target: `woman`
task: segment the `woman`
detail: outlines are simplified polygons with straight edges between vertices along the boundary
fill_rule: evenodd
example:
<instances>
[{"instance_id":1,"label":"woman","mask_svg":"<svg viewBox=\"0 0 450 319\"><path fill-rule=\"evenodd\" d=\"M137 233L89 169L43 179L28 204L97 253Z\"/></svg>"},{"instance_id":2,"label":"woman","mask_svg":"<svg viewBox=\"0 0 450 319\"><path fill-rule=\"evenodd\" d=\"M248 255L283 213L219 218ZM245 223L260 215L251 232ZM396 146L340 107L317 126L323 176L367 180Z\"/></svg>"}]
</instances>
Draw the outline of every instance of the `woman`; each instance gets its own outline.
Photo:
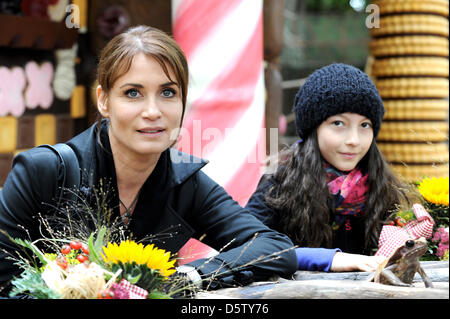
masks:
<instances>
[{"instance_id":1,"label":"woman","mask_svg":"<svg viewBox=\"0 0 450 319\"><path fill-rule=\"evenodd\" d=\"M200 170L206 163L170 148L176 141L185 110L188 82L188 67L183 52L171 38L159 30L139 25L112 39L102 51L99 62L97 96L99 112L104 119L67 143L76 154L81 172L80 189L90 195L97 186L110 182L112 190L108 204L113 210L113 217L121 217L129 232L138 240L155 234L155 246L176 253L192 237L199 237L205 234L204 242L216 249L227 248L207 263L202 258L179 268L179 272L186 272L191 279L199 281L200 276L209 287L219 287L225 283L245 284L275 274L287 276L295 272L295 256L291 242L287 237L269 229L239 206L224 190ZM40 238L39 230L34 218L39 212L50 215L49 204L56 206L54 199L61 184L61 166L56 156L46 149L36 148L19 154L15 159L12 170L0 195L0 228L13 237L27 238L24 227L33 239ZM7 254L0 252L0 283L8 282L19 271L5 258ZM0 247L11 252L15 247L1 234ZM262 256L281 253L278 258L270 258L264 262L246 265ZM158 234L167 233L171 235L158 241ZM216 279L212 285L207 279L212 276Z\"/></svg>"},{"instance_id":2,"label":"woman","mask_svg":"<svg viewBox=\"0 0 450 319\"><path fill-rule=\"evenodd\" d=\"M255 192L245 207L268 226L288 235L297 246L296 251L298 262L298 269L328 271L373 271L385 258L381 256L370 256L377 247L381 228L387 217L403 205L411 205L410 188L395 177L375 143L384 113L384 106L376 88L368 76L356 68L345 64L332 64L319 69L310 75L295 97L294 108L296 119L297 132L301 139L283 154L283 159L274 174L263 176Z\"/></svg>"}]
</instances>

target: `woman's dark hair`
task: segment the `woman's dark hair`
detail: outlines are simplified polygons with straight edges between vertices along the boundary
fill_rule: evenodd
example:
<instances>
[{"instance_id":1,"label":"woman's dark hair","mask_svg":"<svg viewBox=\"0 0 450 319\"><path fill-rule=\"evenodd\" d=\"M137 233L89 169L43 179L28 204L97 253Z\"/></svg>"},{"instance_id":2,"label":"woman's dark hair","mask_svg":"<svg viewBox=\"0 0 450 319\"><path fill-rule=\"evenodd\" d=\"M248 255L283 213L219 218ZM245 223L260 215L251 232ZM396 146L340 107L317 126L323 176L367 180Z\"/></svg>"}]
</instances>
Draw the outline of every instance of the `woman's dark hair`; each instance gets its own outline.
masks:
<instances>
[{"instance_id":1,"label":"woman's dark hair","mask_svg":"<svg viewBox=\"0 0 450 319\"><path fill-rule=\"evenodd\" d=\"M267 204L280 214L277 219L280 223L277 229L287 234L295 244L306 247L331 247L332 239L332 230L330 224L330 217L334 211L334 201L329 191L324 167L317 140L317 132L315 130L300 143L283 152L278 168L272 176L272 187L267 191L265 200ZM369 189L366 198L364 221L365 225L365 249L377 247L382 224L393 211L411 203L409 194L413 191L409 185L401 181L394 175L385 159L379 150L374 139L365 157L360 161L359 166L363 173L367 173Z\"/></svg>"}]
</instances>

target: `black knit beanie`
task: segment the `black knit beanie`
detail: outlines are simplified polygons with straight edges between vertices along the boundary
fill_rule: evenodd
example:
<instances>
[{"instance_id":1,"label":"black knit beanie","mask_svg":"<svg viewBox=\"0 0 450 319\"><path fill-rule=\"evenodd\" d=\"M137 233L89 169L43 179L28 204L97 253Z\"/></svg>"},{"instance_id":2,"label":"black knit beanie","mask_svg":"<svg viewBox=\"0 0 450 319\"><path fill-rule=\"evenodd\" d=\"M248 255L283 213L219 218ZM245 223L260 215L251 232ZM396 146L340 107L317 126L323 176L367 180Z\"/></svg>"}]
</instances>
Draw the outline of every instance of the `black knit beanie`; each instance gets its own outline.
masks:
<instances>
[{"instance_id":1,"label":"black knit beanie","mask_svg":"<svg viewBox=\"0 0 450 319\"><path fill-rule=\"evenodd\" d=\"M297 133L303 139L325 120L329 117L338 114L347 112L360 114L369 118L372 122L374 137L378 135L385 110L379 93L375 86L368 76L363 72L355 67L338 63L340 64L333 64L320 68L311 74L295 96L294 105L294 109L296 120Z\"/></svg>"}]
</instances>

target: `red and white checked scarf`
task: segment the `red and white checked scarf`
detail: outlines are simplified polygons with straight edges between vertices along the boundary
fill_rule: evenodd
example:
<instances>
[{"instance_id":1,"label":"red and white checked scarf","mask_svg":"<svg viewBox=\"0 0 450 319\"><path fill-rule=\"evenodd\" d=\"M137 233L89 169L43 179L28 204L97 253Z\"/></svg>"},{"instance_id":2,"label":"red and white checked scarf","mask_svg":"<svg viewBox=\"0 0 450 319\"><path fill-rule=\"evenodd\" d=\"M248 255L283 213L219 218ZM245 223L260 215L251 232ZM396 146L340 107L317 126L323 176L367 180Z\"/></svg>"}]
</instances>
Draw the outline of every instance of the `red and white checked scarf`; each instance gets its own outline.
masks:
<instances>
[{"instance_id":1,"label":"red and white checked scarf","mask_svg":"<svg viewBox=\"0 0 450 319\"><path fill-rule=\"evenodd\" d=\"M129 292L129 299L146 299L148 294L148 292L144 289L132 284L123 278L118 284L120 286L125 289Z\"/></svg>"},{"instance_id":2,"label":"red and white checked scarf","mask_svg":"<svg viewBox=\"0 0 450 319\"><path fill-rule=\"evenodd\" d=\"M432 234L434 223L433 219L421 204L413 204L412 209L417 219L409 222L403 227L388 225L383 226L379 240L379 248L375 255L379 255L389 257L394 253L397 248L404 245L407 240L412 239L416 239L421 237L430 238Z\"/></svg>"}]
</instances>

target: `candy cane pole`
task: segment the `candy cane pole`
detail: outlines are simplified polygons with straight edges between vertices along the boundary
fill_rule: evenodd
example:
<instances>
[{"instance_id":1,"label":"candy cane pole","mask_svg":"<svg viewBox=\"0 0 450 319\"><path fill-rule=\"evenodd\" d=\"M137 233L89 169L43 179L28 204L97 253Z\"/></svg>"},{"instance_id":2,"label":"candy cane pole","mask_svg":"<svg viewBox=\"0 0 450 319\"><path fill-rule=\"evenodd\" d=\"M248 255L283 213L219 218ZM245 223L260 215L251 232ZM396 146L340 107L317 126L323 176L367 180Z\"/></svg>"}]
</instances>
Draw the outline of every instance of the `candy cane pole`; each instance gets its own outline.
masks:
<instances>
[{"instance_id":1,"label":"candy cane pole","mask_svg":"<svg viewBox=\"0 0 450 319\"><path fill-rule=\"evenodd\" d=\"M190 84L188 98L188 104L181 137L184 141L180 145L180 149L195 156L205 158L211 162L202 170L225 188L235 200L244 205L255 189L261 175L265 153L264 113L263 40L262 0L172 0L173 26L173 36L185 52L190 68Z\"/></svg>"}]
</instances>

